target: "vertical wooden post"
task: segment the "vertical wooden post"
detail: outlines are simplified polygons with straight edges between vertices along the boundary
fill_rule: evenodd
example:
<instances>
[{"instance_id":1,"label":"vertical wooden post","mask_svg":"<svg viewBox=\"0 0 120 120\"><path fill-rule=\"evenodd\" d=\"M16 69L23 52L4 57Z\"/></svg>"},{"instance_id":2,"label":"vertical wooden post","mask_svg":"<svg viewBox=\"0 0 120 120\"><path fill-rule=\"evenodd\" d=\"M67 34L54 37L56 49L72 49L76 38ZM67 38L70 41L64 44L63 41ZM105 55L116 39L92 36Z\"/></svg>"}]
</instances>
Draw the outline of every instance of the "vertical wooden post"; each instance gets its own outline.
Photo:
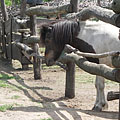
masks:
<instances>
[{"instance_id":1,"label":"vertical wooden post","mask_svg":"<svg viewBox=\"0 0 120 120\"><path fill-rule=\"evenodd\" d=\"M21 2L20 13L21 18L25 17L27 15L25 14L26 8L26 0L22 0Z\"/></svg>"},{"instance_id":2,"label":"vertical wooden post","mask_svg":"<svg viewBox=\"0 0 120 120\"><path fill-rule=\"evenodd\" d=\"M72 8L72 12L77 12L78 10L78 0L71 0L70 3Z\"/></svg>"},{"instance_id":3,"label":"vertical wooden post","mask_svg":"<svg viewBox=\"0 0 120 120\"><path fill-rule=\"evenodd\" d=\"M72 98L76 97L75 96L75 64L72 62L68 62L67 64L66 77L66 84L65 93L65 97Z\"/></svg>"},{"instance_id":4,"label":"vertical wooden post","mask_svg":"<svg viewBox=\"0 0 120 120\"><path fill-rule=\"evenodd\" d=\"M118 116L118 120L120 120L120 82L119 84L119 111Z\"/></svg>"},{"instance_id":5,"label":"vertical wooden post","mask_svg":"<svg viewBox=\"0 0 120 120\"><path fill-rule=\"evenodd\" d=\"M5 58L8 58L7 54L6 45L6 38L5 25L5 21L9 20L8 19L8 14L6 8L5 1L4 0L0 0L1 4L1 9L3 21L2 24L2 50L5 54L4 55Z\"/></svg>"},{"instance_id":6,"label":"vertical wooden post","mask_svg":"<svg viewBox=\"0 0 120 120\"><path fill-rule=\"evenodd\" d=\"M72 98L76 97L75 96L75 64L73 62L69 62L67 63L67 67L68 69L66 71L66 84L65 93L65 97ZM72 12L77 12L78 8L78 0L71 0L70 3L72 7Z\"/></svg>"},{"instance_id":7,"label":"vertical wooden post","mask_svg":"<svg viewBox=\"0 0 120 120\"><path fill-rule=\"evenodd\" d=\"M100 6L101 6L100 0L97 0L97 5Z\"/></svg>"},{"instance_id":8,"label":"vertical wooden post","mask_svg":"<svg viewBox=\"0 0 120 120\"><path fill-rule=\"evenodd\" d=\"M22 0L21 2L20 11L20 18L22 19L27 15L25 14L26 8L26 0ZM23 59L22 59L24 56L25 55L21 55L21 61L22 68L23 70L27 70L28 68L28 64L23 64ZM22 38L21 42L23 42L23 41L24 36L22 32ZM13 2L14 5L15 3L15 1L11 1ZM22 26L21 29L24 29Z\"/></svg>"},{"instance_id":9,"label":"vertical wooden post","mask_svg":"<svg viewBox=\"0 0 120 120\"><path fill-rule=\"evenodd\" d=\"M34 74L34 78L35 80L40 79L41 79L41 72L40 74L41 66L41 60L35 57L33 57L33 64ZM30 16L31 28L30 26L31 34L32 35L37 35L37 26L36 15L32 15L34 16ZM38 53L39 55L39 46L36 42L33 46L34 52Z\"/></svg>"}]
</instances>

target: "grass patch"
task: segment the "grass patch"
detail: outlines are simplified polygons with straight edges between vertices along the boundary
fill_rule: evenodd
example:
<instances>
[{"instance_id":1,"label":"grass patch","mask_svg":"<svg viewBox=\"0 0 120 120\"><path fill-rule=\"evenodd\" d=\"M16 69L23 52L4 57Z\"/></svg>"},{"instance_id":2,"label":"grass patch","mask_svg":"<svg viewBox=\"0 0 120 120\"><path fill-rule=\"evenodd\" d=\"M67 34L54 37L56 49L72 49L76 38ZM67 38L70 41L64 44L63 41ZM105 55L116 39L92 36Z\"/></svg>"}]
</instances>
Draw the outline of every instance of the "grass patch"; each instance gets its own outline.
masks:
<instances>
[{"instance_id":1,"label":"grass patch","mask_svg":"<svg viewBox=\"0 0 120 120\"><path fill-rule=\"evenodd\" d=\"M5 112L7 110L12 110L13 109L13 105L9 105L5 104L6 105L1 105L0 107L0 111L3 112Z\"/></svg>"},{"instance_id":2,"label":"grass patch","mask_svg":"<svg viewBox=\"0 0 120 120\"><path fill-rule=\"evenodd\" d=\"M15 79L15 77L14 76L10 76L6 74L2 74L4 73L0 74L0 79Z\"/></svg>"},{"instance_id":3,"label":"grass patch","mask_svg":"<svg viewBox=\"0 0 120 120\"><path fill-rule=\"evenodd\" d=\"M7 81L1 81L0 79L0 87L7 88L5 87L10 87L10 85L5 82Z\"/></svg>"},{"instance_id":4,"label":"grass patch","mask_svg":"<svg viewBox=\"0 0 120 120\"><path fill-rule=\"evenodd\" d=\"M47 118L43 119L39 119L42 120L54 120L50 118L45 119Z\"/></svg>"},{"instance_id":5,"label":"grass patch","mask_svg":"<svg viewBox=\"0 0 120 120\"><path fill-rule=\"evenodd\" d=\"M76 73L76 78L75 78L78 83L95 83L96 75L93 75L86 72L80 72L80 75L79 72ZM105 83L108 84L119 84L116 82L114 82L110 80L106 79L105 78Z\"/></svg>"},{"instance_id":6,"label":"grass patch","mask_svg":"<svg viewBox=\"0 0 120 120\"><path fill-rule=\"evenodd\" d=\"M85 72L80 72L80 75L77 71L76 76L76 81L79 83L94 83L95 79L95 76Z\"/></svg>"},{"instance_id":7,"label":"grass patch","mask_svg":"<svg viewBox=\"0 0 120 120\"><path fill-rule=\"evenodd\" d=\"M42 64L42 68L45 69L59 69L61 68L57 65L50 66L46 66L46 64Z\"/></svg>"},{"instance_id":8,"label":"grass patch","mask_svg":"<svg viewBox=\"0 0 120 120\"><path fill-rule=\"evenodd\" d=\"M114 84L118 85L118 83L116 82L110 81L112 80L105 79L105 83L108 84Z\"/></svg>"},{"instance_id":9,"label":"grass patch","mask_svg":"<svg viewBox=\"0 0 120 120\"><path fill-rule=\"evenodd\" d=\"M19 99L21 97L17 95L15 95L10 98L15 99Z\"/></svg>"},{"instance_id":10,"label":"grass patch","mask_svg":"<svg viewBox=\"0 0 120 120\"><path fill-rule=\"evenodd\" d=\"M10 88L15 91L16 91L20 90L18 88L7 83L7 81L0 80L0 87L5 88Z\"/></svg>"}]
</instances>

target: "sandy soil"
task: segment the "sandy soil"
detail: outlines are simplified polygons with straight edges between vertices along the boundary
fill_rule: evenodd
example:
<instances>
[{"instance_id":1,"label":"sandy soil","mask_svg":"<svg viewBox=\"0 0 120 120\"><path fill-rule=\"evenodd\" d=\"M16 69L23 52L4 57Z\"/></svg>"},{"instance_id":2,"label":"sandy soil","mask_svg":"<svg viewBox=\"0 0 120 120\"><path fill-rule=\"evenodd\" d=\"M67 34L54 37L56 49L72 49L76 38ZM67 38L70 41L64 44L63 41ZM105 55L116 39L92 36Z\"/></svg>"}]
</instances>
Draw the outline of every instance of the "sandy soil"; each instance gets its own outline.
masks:
<instances>
[{"instance_id":1,"label":"sandy soil","mask_svg":"<svg viewBox=\"0 0 120 120\"><path fill-rule=\"evenodd\" d=\"M13 67L9 66L8 62L3 61L5 62L0 61L0 73L5 74L11 75L15 77L15 79L0 79L1 81L5 81L12 87L0 87L0 105L4 105L7 104L13 105L13 106L12 110L8 110L4 112L0 112L0 120L54 120L117 120L118 116L118 109L119 103L118 105L119 100L108 102L109 107L102 112L95 112L91 110L94 104L96 96L96 91L94 85L94 80L93 81L91 80L96 78L94 76L77 69L76 74L76 97L73 99L69 99L64 97L65 87L65 71L59 68L45 69L45 67L42 71L42 79L40 80L35 80L34 81L32 67L30 70L24 71L20 70L20 64L19 64L14 61ZM106 96L108 91L118 91L119 87L120 86L116 83L111 82L107 82L105 90L105 92Z\"/></svg>"}]
</instances>

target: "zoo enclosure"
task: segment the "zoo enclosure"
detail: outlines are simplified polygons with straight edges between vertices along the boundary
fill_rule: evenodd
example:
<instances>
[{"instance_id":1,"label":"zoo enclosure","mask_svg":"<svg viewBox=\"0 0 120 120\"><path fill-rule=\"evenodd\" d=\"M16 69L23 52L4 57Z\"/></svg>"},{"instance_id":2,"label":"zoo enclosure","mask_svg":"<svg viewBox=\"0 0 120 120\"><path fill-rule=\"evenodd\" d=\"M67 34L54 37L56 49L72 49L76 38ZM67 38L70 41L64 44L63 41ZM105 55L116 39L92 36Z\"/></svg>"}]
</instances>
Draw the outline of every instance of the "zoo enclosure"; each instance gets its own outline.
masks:
<instances>
[{"instance_id":1,"label":"zoo enclosure","mask_svg":"<svg viewBox=\"0 0 120 120\"><path fill-rule=\"evenodd\" d=\"M39 54L37 43L39 42L39 37L36 36L36 25L42 23L46 21L46 22L50 22L50 20L46 20L36 19L36 17L34 16L29 16L31 17L27 19L29 20L24 19L24 14L21 18L23 19L21 20L15 19L14 16L10 16L10 18L9 19L5 21L1 21L2 25L1 31L1 48L3 53L5 57L6 58L11 61L13 59L19 60L21 63L24 69L25 67L26 69L29 64L33 64L33 62L30 57L25 54L21 48L18 48L14 43L13 45L14 41L16 41L22 43L27 43L27 45L28 45L34 49L32 52ZM69 97L71 98L75 96L75 90L74 92L75 82L74 84L75 80L74 71L75 71L74 64L75 63L69 62L67 64L68 69L66 72L66 87L65 96ZM40 73L40 62L35 56L34 59L35 63L34 70L34 77L37 76L39 76L36 78L40 78L42 76L38 73ZM30 24L31 22L35 24ZM20 44L20 46L22 45L24 44ZM69 75L72 74L72 76Z\"/></svg>"}]
</instances>

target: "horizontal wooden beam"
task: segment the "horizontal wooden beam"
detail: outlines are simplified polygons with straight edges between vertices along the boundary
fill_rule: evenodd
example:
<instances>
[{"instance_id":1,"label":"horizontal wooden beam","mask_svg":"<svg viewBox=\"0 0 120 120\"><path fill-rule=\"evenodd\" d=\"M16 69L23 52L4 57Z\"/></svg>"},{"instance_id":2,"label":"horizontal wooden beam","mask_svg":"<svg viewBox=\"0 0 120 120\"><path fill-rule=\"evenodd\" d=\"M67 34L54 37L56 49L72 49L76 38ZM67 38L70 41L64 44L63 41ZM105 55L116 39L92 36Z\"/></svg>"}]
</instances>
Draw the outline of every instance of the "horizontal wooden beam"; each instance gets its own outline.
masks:
<instances>
[{"instance_id":1,"label":"horizontal wooden beam","mask_svg":"<svg viewBox=\"0 0 120 120\"><path fill-rule=\"evenodd\" d=\"M29 16L34 15L45 15L49 16L50 15L65 14L71 12L71 5L70 4L66 4L66 5L54 7L52 6L45 6L41 5L33 7L31 7L26 10L26 14Z\"/></svg>"},{"instance_id":2,"label":"horizontal wooden beam","mask_svg":"<svg viewBox=\"0 0 120 120\"><path fill-rule=\"evenodd\" d=\"M102 8L98 6L91 6L93 7L88 7L83 9L79 12L75 13L71 13L67 15L66 16L67 19L79 18L77 19L84 21L91 18L95 17L102 21L109 23L118 27L120 27L120 14L114 14L116 13L111 10L104 8Z\"/></svg>"},{"instance_id":3,"label":"horizontal wooden beam","mask_svg":"<svg viewBox=\"0 0 120 120\"><path fill-rule=\"evenodd\" d=\"M120 92L115 92L111 91L109 92L108 92L107 96L107 100L110 101L114 100L119 99Z\"/></svg>"},{"instance_id":4,"label":"horizontal wooden beam","mask_svg":"<svg viewBox=\"0 0 120 120\"><path fill-rule=\"evenodd\" d=\"M87 61L87 59L74 53L73 52L69 54L70 50L69 52L69 48L66 50L68 48L65 48L65 50L61 56L60 57L58 61L64 63L64 64L68 62L69 61L75 62L76 65L85 71L89 73L94 75L98 75L103 77L109 80L120 83L120 69L118 68L119 69L115 68L112 68L104 64L98 64ZM68 51L68 53L64 53L65 51L66 52L66 51ZM117 57L120 58L120 56Z\"/></svg>"},{"instance_id":5,"label":"horizontal wooden beam","mask_svg":"<svg viewBox=\"0 0 120 120\"><path fill-rule=\"evenodd\" d=\"M40 41L40 37L38 36L31 36L23 39L23 43L28 44L39 43Z\"/></svg>"},{"instance_id":6,"label":"horizontal wooden beam","mask_svg":"<svg viewBox=\"0 0 120 120\"><path fill-rule=\"evenodd\" d=\"M120 51L115 51L102 53L98 54L94 53L87 53L81 52L75 48L71 47L73 46L67 45L66 44L64 51L67 52L73 52L78 55L80 56L87 57L98 58L102 58L110 56L118 56L120 53Z\"/></svg>"},{"instance_id":7,"label":"horizontal wooden beam","mask_svg":"<svg viewBox=\"0 0 120 120\"><path fill-rule=\"evenodd\" d=\"M13 42L13 44L14 44L19 48L23 50L28 54L30 54L34 53L33 49L26 45L22 43L18 42Z\"/></svg>"}]
</instances>

